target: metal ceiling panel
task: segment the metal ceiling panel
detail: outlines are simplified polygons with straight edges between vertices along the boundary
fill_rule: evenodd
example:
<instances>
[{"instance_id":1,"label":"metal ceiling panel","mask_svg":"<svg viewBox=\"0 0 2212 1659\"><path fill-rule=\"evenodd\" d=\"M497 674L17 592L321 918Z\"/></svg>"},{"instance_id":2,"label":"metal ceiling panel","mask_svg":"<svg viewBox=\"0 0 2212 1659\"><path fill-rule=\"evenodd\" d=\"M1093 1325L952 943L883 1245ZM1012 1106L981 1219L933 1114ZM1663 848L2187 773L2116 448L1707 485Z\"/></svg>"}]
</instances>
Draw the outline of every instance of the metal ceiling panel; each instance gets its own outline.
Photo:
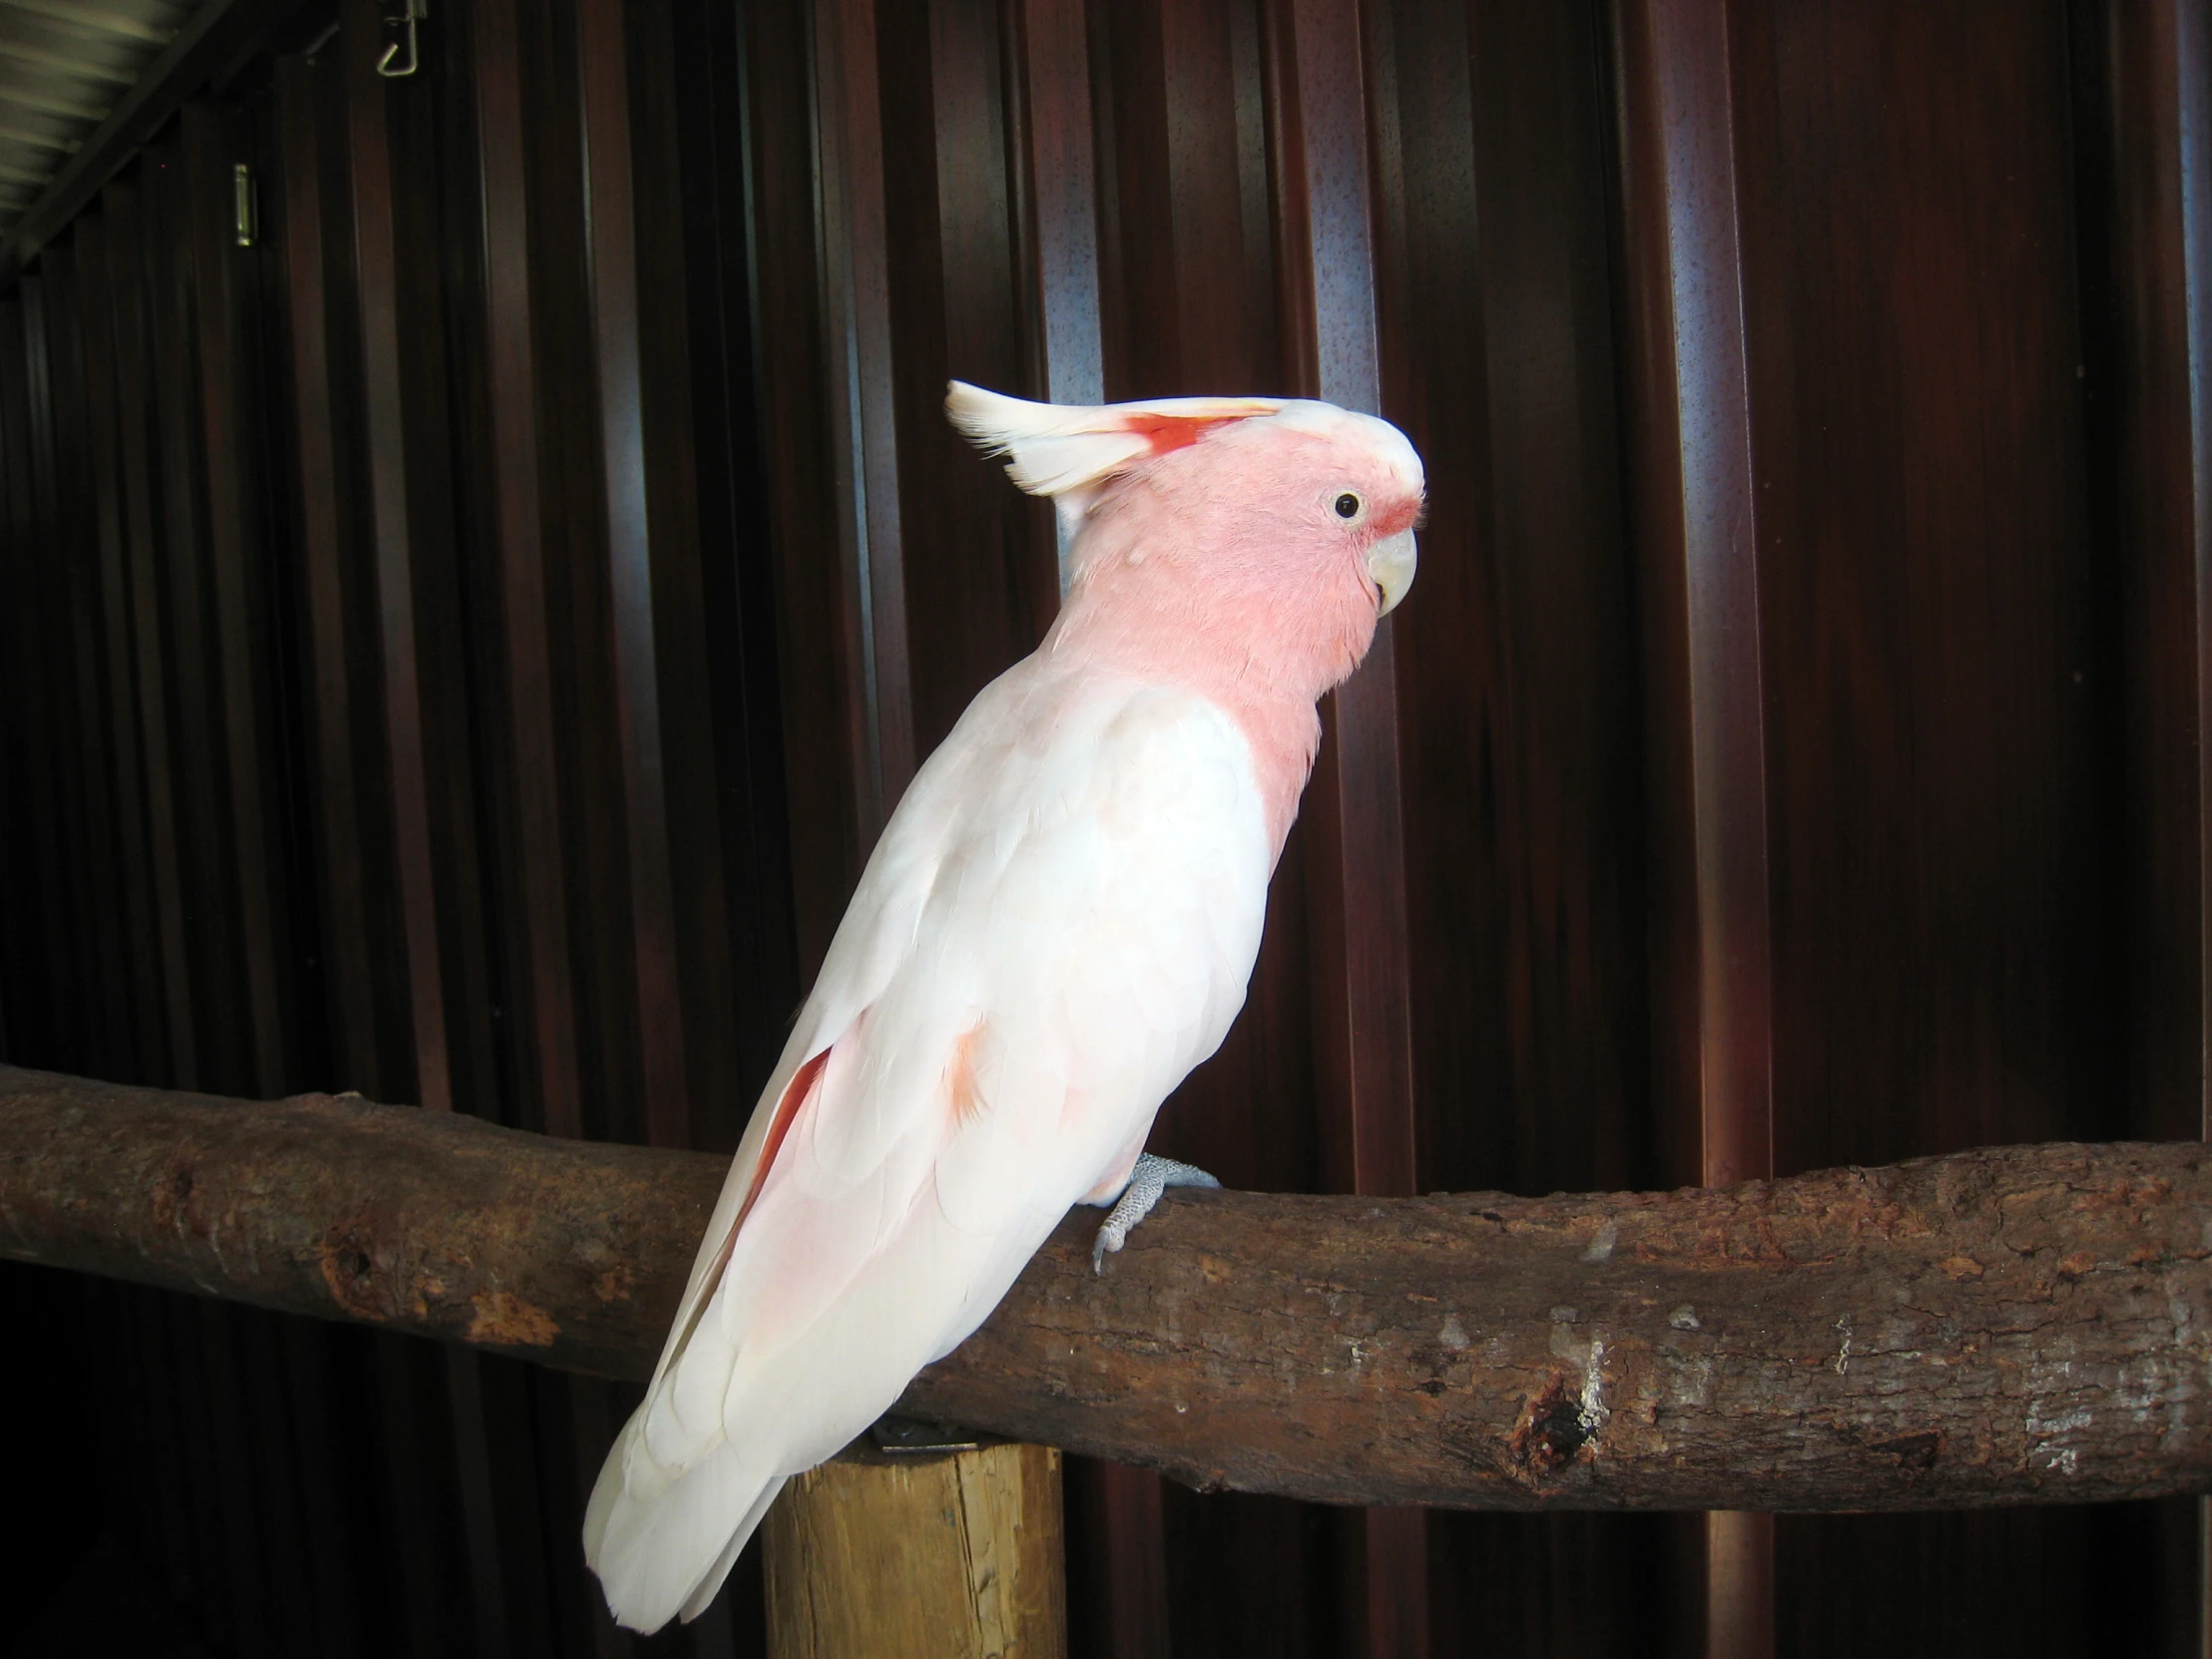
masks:
<instances>
[{"instance_id":1,"label":"metal ceiling panel","mask_svg":"<svg viewBox=\"0 0 2212 1659\"><path fill-rule=\"evenodd\" d=\"M4 238L156 57L173 41L204 0L0 0L0 241Z\"/></svg>"}]
</instances>

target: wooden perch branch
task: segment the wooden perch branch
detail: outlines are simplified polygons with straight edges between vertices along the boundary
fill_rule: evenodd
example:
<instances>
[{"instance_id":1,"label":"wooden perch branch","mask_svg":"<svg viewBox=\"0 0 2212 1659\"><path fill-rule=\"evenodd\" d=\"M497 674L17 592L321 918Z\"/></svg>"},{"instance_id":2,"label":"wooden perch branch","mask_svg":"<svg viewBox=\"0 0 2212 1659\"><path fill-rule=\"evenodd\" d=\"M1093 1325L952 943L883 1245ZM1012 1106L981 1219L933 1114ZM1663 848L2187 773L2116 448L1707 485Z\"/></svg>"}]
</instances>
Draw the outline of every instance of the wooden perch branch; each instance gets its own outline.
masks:
<instances>
[{"instance_id":1,"label":"wooden perch branch","mask_svg":"<svg viewBox=\"0 0 2212 1659\"><path fill-rule=\"evenodd\" d=\"M2212 1487L2212 1157L2192 1144L2010 1147L1711 1192L1518 1199L1484 1194L1389 1201L1235 1193L1174 1195L1095 1280L1086 1259L1096 1211L1069 1218L983 1331L913 1384L905 1410L1156 1467L1196 1483L1339 1501L1525 1508L1913 1508L2137 1497ZM319 1097L253 1105L0 1068L0 1256L479 1345L560 1367L634 1379L648 1373L725 1166L710 1156L554 1141L460 1118Z\"/></svg>"}]
</instances>

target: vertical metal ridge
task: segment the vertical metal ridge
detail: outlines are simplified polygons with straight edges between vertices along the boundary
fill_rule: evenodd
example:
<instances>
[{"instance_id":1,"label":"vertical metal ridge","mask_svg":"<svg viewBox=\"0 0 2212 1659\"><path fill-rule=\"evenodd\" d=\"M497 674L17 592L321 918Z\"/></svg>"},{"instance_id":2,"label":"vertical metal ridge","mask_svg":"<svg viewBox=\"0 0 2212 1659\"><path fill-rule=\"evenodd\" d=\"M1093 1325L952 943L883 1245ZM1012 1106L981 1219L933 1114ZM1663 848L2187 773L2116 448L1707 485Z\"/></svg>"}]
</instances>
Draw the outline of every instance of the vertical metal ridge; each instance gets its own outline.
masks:
<instances>
[{"instance_id":1,"label":"vertical metal ridge","mask_svg":"<svg viewBox=\"0 0 2212 1659\"><path fill-rule=\"evenodd\" d=\"M239 254L226 219L235 139L230 118L216 107L196 101L182 111L183 163L192 222L186 254L194 269L203 436L202 454L211 557L219 693L228 775L229 821L237 889L249 1035L246 1046L256 1091L275 1094L286 1087L288 1037L277 988L281 947L272 882L276 872L266 790L270 756L256 699L264 656L250 591L264 555L252 495L259 478L249 446L251 423L243 402L258 383L245 373L247 354L232 265Z\"/></svg>"},{"instance_id":2,"label":"vertical metal ridge","mask_svg":"<svg viewBox=\"0 0 2212 1659\"><path fill-rule=\"evenodd\" d=\"M153 492L162 536L156 577L170 675L169 694L178 764L174 785L183 878L195 904L184 941L199 995L199 1071L192 1087L245 1087L235 1010L243 999L228 847L230 830L221 782L225 753L215 710L216 654L209 623L207 508L203 461L205 447L196 392L199 353L193 315L196 293L191 267L189 185L180 147L150 148L139 180L149 316L147 392L155 428Z\"/></svg>"},{"instance_id":3,"label":"vertical metal ridge","mask_svg":"<svg viewBox=\"0 0 2212 1659\"><path fill-rule=\"evenodd\" d=\"M2212 21L2203 0L2170 0L2173 37L2172 89L2175 100L2179 232L2186 344L2190 551L2196 598L2197 728L2200 738L2198 790L2202 1065L2199 1110L2201 1135L2212 1140L2212 765L2202 761L2203 734L2212 733ZM2212 1655L2212 1606L2207 1606L2206 1652Z\"/></svg>"},{"instance_id":4,"label":"vertical metal ridge","mask_svg":"<svg viewBox=\"0 0 2212 1659\"><path fill-rule=\"evenodd\" d=\"M73 249L53 248L41 262L39 282L24 287L31 457L42 487L35 491L50 641L59 647L66 665L53 740L74 832L67 834L73 910L90 921L75 928L73 942L83 1005L80 1042L85 1061L127 1050L120 926L110 869L115 856L100 699L97 644L88 586L97 562L92 555L83 429L84 376L77 344L76 261Z\"/></svg>"},{"instance_id":5,"label":"vertical metal ridge","mask_svg":"<svg viewBox=\"0 0 2212 1659\"><path fill-rule=\"evenodd\" d=\"M1757 547L1726 16L1722 0L1633 0L1624 10L1625 184L1645 382L1630 445L1638 454L1646 561L1660 561L1679 612L1654 615L1651 626L1680 632L1659 673L1680 678L1657 688L1659 717L1680 727L1681 775L1660 781L1662 796L1686 789L1690 811L1681 863L1661 879L1691 889L1669 957L1687 972L1695 1001L1689 1012L1699 1180L1709 1185L1766 1175L1772 1168L1771 956Z\"/></svg>"},{"instance_id":6,"label":"vertical metal ridge","mask_svg":"<svg viewBox=\"0 0 2212 1659\"><path fill-rule=\"evenodd\" d=\"M1042 394L1048 401L1076 404L1102 403L1106 397L1100 322L1099 260L1093 118L1086 20L1081 0L1020 0L1020 98L1029 200L1022 204L1031 230L1029 254L1037 297L1038 349Z\"/></svg>"},{"instance_id":7,"label":"vertical metal ridge","mask_svg":"<svg viewBox=\"0 0 2212 1659\"><path fill-rule=\"evenodd\" d=\"M874 17L870 0L817 0L812 13L816 103L818 222L839 543L845 554L854 655L857 783L863 848L872 842L915 770L891 356L892 344Z\"/></svg>"},{"instance_id":8,"label":"vertical metal ridge","mask_svg":"<svg viewBox=\"0 0 2212 1659\"><path fill-rule=\"evenodd\" d=\"M2197 787L2199 1091L2197 1104L2200 1137L2212 1142L2212 760L2206 756L2206 736L2212 733L2212 19L2203 0L2162 0L2163 24L2172 31L2170 88L2174 103L2175 168L2188 430L2188 539L2194 597ZM2212 1496L2198 1503L2197 1649L2202 1659L2212 1659Z\"/></svg>"},{"instance_id":9,"label":"vertical metal ridge","mask_svg":"<svg viewBox=\"0 0 2212 1659\"><path fill-rule=\"evenodd\" d=\"M349 0L339 34L345 75L355 262L357 272L370 531L378 608L394 826L419 1104L431 1110L453 1109L429 817L429 781L417 653L412 534L409 520L407 443L402 383L391 170L384 105L385 83L376 76L378 17L371 0Z\"/></svg>"},{"instance_id":10,"label":"vertical metal ridge","mask_svg":"<svg viewBox=\"0 0 2212 1659\"><path fill-rule=\"evenodd\" d=\"M1017 79L1010 107L1019 132L1009 134L1018 175L1014 198L1033 315L1030 348L1038 393L1046 401L1082 406L1106 401L1101 324L1096 170L1086 18L1078 0L1020 0L1010 12L1016 37L1009 45ZM1055 513L1060 591L1064 598L1070 580L1070 532Z\"/></svg>"},{"instance_id":11,"label":"vertical metal ridge","mask_svg":"<svg viewBox=\"0 0 2212 1659\"><path fill-rule=\"evenodd\" d=\"M315 73L302 58L285 57L275 65L275 96L281 169L284 304L287 314L300 538L298 550L305 609L307 695L312 706L311 770L321 844L320 894L327 937L328 1003L335 1073L343 1085L374 1092L378 1052L372 970L367 949L367 907L352 726L352 692L343 584L340 479L328 333L320 135L317 128Z\"/></svg>"},{"instance_id":12,"label":"vertical metal ridge","mask_svg":"<svg viewBox=\"0 0 2212 1659\"><path fill-rule=\"evenodd\" d=\"M1688 604L1690 721L1695 823L1703 1185L1720 1186L1773 1174L1771 980L1762 667L1752 444L1726 4L1665 4L1654 5L1659 126L1664 134L1673 362L1679 420L1682 538Z\"/></svg>"},{"instance_id":13,"label":"vertical metal ridge","mask_svg":"<svg viewBox=\"0 0 2212 1659\"><path fill-rule=\"evenodd\" d=\"M41 307L39 278L29 277L0 304L0 506L6 513L8 578L15 639L6 655L21 713L16 718L16 763L24 770L17 795L41 875L31 900L37 909L41 959L30 980L44 998L35 1023L47 1052L65 1059L77 1053L79 994L67 921L61 801L66 786L56 745L52 660L55 644L42 629L41 587L47 555L39 521L40 486L32 450L30 334Z\"/></svg>"},{"instance_id":14,"label":"vertical metal ridge","mask_svg":"<svg viewBox=\"0 0 2212 1659\"><path fill-rule=\"evenodd\" d=\"M126 539L126 571L138 696L135 714L145 770L145 798L166 1016L167 1052L160 1072L172 1086L189 1087L200 1073L194 986L186 945L182 875L168 717L168 683L156 573L162 554L158 539L150 409L146 401L125 398L119 408L119 444ZM150 381L141 240L144 220L137 187L111 186L103 195L116 334L116 370L121 387L145 387Z\"/></svg>"},{"instance_id":15,"label":"vertical metal ridge","mask_svg":"<svg viewBox=\"0 0 2212 1659\"><path fill-rule=\"evenodd\" d=\"M542 1130L550 1135L580 1136L582 1125L561 819L539 470L538 385L532 312L525 122L515 0L481 0L474 11L474 90L480 148L486 370L507 697L516 752L512 760L522 866L519 876L531 1032Z\"/></svg>"},{"instance_id":16,"label":"vertical metal ridge","mask_svg":"<svg viewBox=\"0 0 2212 1659\"><path fill-rule=\"evenodd\" d=\"M576 42L586 194L586 249L605 488L607 551L618 718L627 815L625 829L648 1139L659 1145L689 1145L689 1099L675 933L654 601L654 547L647 502L626 47L619 0L578 0Z\"/></svg>"},{"instance_id":17,"label":"vertical metal ridge","mask_svg":"<svg viewBox=\"0 0 2212 1659\"><path fill-rule=\"evenodd\" d=\"M137 996L129 960L142 954L133 946L151 930L131 931L128 922L131 881L127 830L118 811L112 757L107 638L102 631L102 517L110 518L95 482L82 256L75 246L51 250L42 262L52 300L48 317L50 396L56 432L56 493L66 545L87 845L91 896L98 921L97 952L106 1026L101 1042L108 1065L130 1067L137 1062Z\"/></svg>"},{"instance_id":18,"label":"vertical metal ridge","mask_svg":"<svg viewBox=\"0 0 2212 1659\"><path fill-rule=\"evenodd\" d=\"M94 511L100 636L109 682L107 747L114 801L131 980L132 1050L138 1079L151 1082L161 1068L163 1000L159 951L145 948L146 940L158 941L137 728L137 690L131 664L131 632L125 579L123 492L116 395L114 318L105 220L93 215L75 229L88 445Z\"/></svg>"}]
</instances>

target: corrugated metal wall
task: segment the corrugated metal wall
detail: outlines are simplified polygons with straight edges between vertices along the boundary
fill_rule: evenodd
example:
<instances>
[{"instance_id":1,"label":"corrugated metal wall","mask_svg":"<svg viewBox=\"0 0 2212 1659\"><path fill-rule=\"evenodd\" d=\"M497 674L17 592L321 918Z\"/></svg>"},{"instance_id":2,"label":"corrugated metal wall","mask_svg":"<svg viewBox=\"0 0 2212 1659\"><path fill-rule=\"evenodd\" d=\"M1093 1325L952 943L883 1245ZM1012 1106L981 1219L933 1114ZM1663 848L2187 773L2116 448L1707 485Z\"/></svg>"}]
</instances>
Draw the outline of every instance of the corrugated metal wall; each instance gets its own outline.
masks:
<instances>
[{"instance_id":1,"label":"corrugated metal wall","mask_svg":"<svg viewBox=\"0 0 2212 1659\"><path fill-rule=\"evenodd\" d=\"M326 1085L561 1133L730 1148L797 998L776 658L743 280L725 292L716 236L743 250L742 216L711 182L741 151L695 60L735 74L733 41L678 40L672 7L494 4L442 12L413 79L380 80L377 7L352 5L311 52L279 53L220 102L196 102L5 303L10 757L28 784L9 816L6 1013L13 1059L254 1096ZM97 1288L130 1455L109 1472L104 1513L221 1652L534 1654L619 1648L578 1558L581 1493L629 1401L612 1387L398 1341ZM703 1648L760 1645L743 1581ZM250 168L261 217L256 247L237 246L234 183ZM679 111L709 144L692 174L677 165Z\"/></svg>"},{"instance_id":2,"label":"corrugated metal wall","mask_svg":"<svg viewBox=\"0 0 2212 1659\"><path fill-rule=\"evenodd\" d=\"M338 1086L562 1133L728 1147L888 804L977 687L1036 640L1055 604L1053 527L942 424L946 375L1060 397L1301 390L1382 408L1422 447L1433 489L1420 583L1347 693L1276 884L1264 957L1238 1031L1165 1111L1154 1144L1249 1187L1390 1191L1659 1187L2020 1139L2198 1134L2206 1088L2203 684L2212 633L2206 7L2132 0L1636 0L1540 7L1489 0L448 1L425 29L422 72L383 82L376 6L346 0L185 116L1 301L0 1011L11 1061L250 1094ZM1131 1469L1070 1466L1071 1637L1077 1654L2181 1653L2195 1640L2197 1519L2187 1503L1909 1518L1421 1515L1193 1493ZM22 1304L83 1334L58 1346L57 1446L96 1442L97 1481L55 1447L71 1537L107 1527L223 1653L617 1652L573 1543L580 1491L625 1403L617 1390L458 1354L114 1288L35 1284ZM711 1621L666 1647L757 1648L758 1577L745 1569ZM259 244L238 247L230 202L239 163L259 181Z\"/></svg>"}]
</instances>

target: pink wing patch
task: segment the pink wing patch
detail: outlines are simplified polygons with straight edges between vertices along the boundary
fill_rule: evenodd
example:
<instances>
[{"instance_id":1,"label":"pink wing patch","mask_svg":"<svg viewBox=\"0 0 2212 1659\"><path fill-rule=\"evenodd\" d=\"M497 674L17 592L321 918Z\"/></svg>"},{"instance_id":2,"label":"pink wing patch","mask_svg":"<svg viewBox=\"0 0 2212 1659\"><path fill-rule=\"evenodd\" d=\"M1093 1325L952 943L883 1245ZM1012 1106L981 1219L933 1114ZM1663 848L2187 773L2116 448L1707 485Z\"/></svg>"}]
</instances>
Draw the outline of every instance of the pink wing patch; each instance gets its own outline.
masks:
<instances>
[{"instance_id":1,"label":"pink wing patch","mask_svg":"<svg viewBox=\"0 0 2212 1659\"><path fill-rule=\"evenodd\" d=\"M984 1034L984 1023L979 1020L956 1039L945 1072L945 1088L950 1128L955 1131L981 1116L984 1106L976 1073L976 1050Z\"/></svg>"},{"instance_id":2,"label":"pink wing patch","mask_svg":"<svg viewBox=\"0 0 2212 1659\"><path fill-rule=\"evenodd\" d=\"M685 1346L721 1283L746 1220L756 1204L782 1146L800 1112L816 1092L831 1049L827 1047L799 1067L778 1102L745 1199L703 1282L689 1320L669 1345L672 1353Z\"/></svg>"},{"instance_id":3,"label":"pink wing patch","mask_svg":"<svg viewBox=\"0 0 2212 1659\"><path fill-rule=\"evenodd\" d=\"M723 1252L725 1264L738 1232L758 1200L780 1150L801 1109L814 1094L832 1049L826 1048L802 1064L789 1083L776 1108L748 1192Z\"/></svg>"}]
</instances>

